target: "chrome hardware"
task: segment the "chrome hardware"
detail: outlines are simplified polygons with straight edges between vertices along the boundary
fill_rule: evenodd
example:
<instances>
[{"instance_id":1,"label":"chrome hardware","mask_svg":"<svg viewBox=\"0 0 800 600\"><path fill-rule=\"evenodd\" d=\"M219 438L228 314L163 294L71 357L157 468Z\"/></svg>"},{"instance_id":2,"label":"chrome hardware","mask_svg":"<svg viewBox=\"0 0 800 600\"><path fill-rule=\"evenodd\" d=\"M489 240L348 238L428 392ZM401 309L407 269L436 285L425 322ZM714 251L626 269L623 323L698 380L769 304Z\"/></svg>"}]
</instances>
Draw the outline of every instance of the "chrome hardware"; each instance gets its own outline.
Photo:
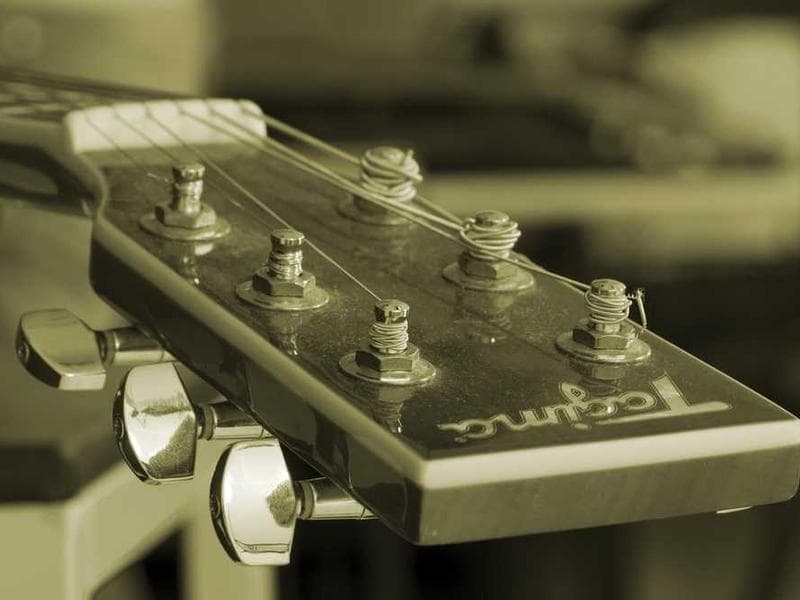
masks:
<instances>
[{"instance_id":1,"label":"chrome hardware","mask_svg":"<svg viewBox=\"0 0 800 600\"><path fill-rule=\"evenodd\" d=\"M409 305L399 300L380 300L374 307L375 320L370 329L370 343L368 347L345 355L340 361L340 368L349 375L372 382L393 385L410 385L422 383L431 379L436 373L435 367L421 356L419 348L408 342L408 321Z\"/></svg>"},{"instance_id":2,"label":"chrome hardware","mask_svg":"<svg viewBox=\"0 0 800 600\"><path fill-rule=\"evenodd\" d=\"M38 379L51 386L65 390L98 390L105 387L107 368L117 365L129 366L174 360L156 341L148 337L137 328L129 327L98 332L94 331L72 313L64 309L52 309L25 313L20 319L16 343L18 357L27 370Z\"/></svg>"},{"instance_id":3,"label":"chrome hardware","mask_svg":"<svg viewBox=\"0 0 800 600\"><path fill-rule=\"evenodd\" d=\"M419 165L413 156L413 150L404 151L396 147L380 146L366 150L360 161L360 184L366 191L378 196L386 202L401 205L412 201L417 193L415 184L422 180ZM361 222L382 225L406 225L410 223L404 216L389 211L377 204L359 196L347 200L339 206L340 212L353 219Z\"/></svg>"},{"instance_id":4,"label":"chrome hardware","mask_svg":"<svg viewBox=\"0 0 800 600\"><path fill-rule=\"evenodd\" d=\"M611 279L597 279L592 282L585 296L588 317L580 320L571 332L565 332L558 337L556 342L559 349L576 357L589 361L614 364L639 362L649 357L651 351L649 345L639 338L639 332L634 325L626 321L629 315L631 300L626 294L626 286L621 282Z\"/></svg>"},{"instance_id":5,"label":"chrome hardware","mask_svg":"<svg viewBox=\"0 0 800 600\"><path fill-rule=\"evenodd\" d=\"M273 231L271 235L272 248L266 265L258 270L251 279L241 283L236 288L237 296L246 302L266 309L288 311L302 311L321 307L328 302L329 297L326 291L316 285L316 280L313 274L302 269L302 245L305 237L301 232L290 229L279 229Z\"/></svg>"},{"instance_id":6,"label":"chrome hardware","mask_svg":"<svg viewBox=\"0 0 800 600\"><path fill-rule=\"evenodd\" d=\"M492 210L477 212L466 224L460 236L470 247L461 254L458 261L445 267L442 272L445 279L463 288L474 290L496 292L509 292L523 290L533 286L534 280L531 273L501 259L511 257L513 247L521 234L517 223L511 220L507 214Z\"/></svg>"},{"instance_id":7,"label":"chrome hardware","mask_svg":"<svg viewBox=\"0 0 800 600\"><path fill-rule=\"evenodd\" d=\"M116 394L113 409L113 424L118 447L125 461L136 476L144 482L157 484L192 479L198 439L259 439L268 435L260 425L228 401L195 407L191 402L173 363L161 363L133 368L123 380Z\"/></svg>"},{"instance_id":8,"label":"chrome hardware","mask_svg":"<svg viewBox=\"0 0 800 600\"><path fill-rule=\"evenodd\" d=\"M220 458L212 479L209 502L212 521L221 544L233 560L248 565L284 565L289 563L296 520L373 519L373 514L329 480L323 478L293 482L277 440L266 439L257 441L236 443L226 450Z\"/></svg>"},{"instance_id":9,"label":"chrome hardware","mask_svg":"<svg viewBox=\"0 0 800 600\"><path fill-rule=\"evenodd\" d=\"M171 202L158 204L152 213L143 216L140 220L141 227L150 233L172 240L192 242L217 239L229 233L230 227L227 221L218 216L213 208L201 201L205 168L201 163L185 163L173 166L172 171L173 178Z\"/></svg>"}]
</instances>

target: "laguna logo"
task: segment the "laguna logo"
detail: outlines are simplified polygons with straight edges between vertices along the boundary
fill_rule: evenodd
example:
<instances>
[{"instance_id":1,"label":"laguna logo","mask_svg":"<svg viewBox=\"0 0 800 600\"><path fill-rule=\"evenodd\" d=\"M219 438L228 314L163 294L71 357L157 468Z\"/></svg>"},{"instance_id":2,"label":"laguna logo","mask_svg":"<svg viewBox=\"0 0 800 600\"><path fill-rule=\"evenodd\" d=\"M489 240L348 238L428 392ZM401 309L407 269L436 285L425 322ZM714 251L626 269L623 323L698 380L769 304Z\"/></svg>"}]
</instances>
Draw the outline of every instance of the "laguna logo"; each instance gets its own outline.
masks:
<instances>
[{"instance_id":1,"label":"laguna logo","mask_svg":"<svg viewBox=\"0 0 800 600\"><path fill-rule=\"evenodd\" d=\"M485 419L468 419L454 423L437 424L438 429L456 433L455 441L460 443L493 437L501 430L517 432L548 426L568 425L577 430L588 430L595 426L610 426L634 422L682 417L698 414L729 410L732 405L719 401L712 401L690 404L668 376L664 375L650 383L651 391L629 391L616 395L592 398L587 390L577 385L566 382L558 384L563 401L556 404L522 410L512 414L497 414Z\"/></svg>"}]
</instances>

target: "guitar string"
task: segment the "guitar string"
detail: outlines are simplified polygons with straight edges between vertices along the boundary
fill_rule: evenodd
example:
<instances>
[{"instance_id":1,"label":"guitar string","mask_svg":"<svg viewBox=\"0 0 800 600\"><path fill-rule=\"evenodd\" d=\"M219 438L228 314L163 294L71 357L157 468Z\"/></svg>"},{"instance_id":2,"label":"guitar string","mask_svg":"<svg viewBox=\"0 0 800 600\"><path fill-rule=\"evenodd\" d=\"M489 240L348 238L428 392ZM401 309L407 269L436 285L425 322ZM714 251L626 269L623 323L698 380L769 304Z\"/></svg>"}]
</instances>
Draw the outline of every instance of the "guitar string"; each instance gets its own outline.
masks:
<instances>
[{"instance_id":1,"label":"guitar string","mask_svg":"<svg viewBox=\"0 0 800 600\"><path fill-rule=\"evenodd\" d=\"M93 118L87 110L84 114L86 122L110 144L113 146L115 150L121 154L130 162L141 170L149 178L165 183L169 181L166 177L161 176L149 170L146 165L135 158L132 154L119 144L108 134L104 131L95 123ZM162 150L171 160L173 159L169 154Z\"/></svg>"},{"instance_id":2,"label":"guitar string","mask_svg":"<svg viewBox=\"0 0 800 600\"><path fill-rule=\"evenodd\" d=\"M356 157L312 135L302 131L277 118L258 112L246 108L243 112L249 116L259 119L268 126L278 130L310 146L327 152L355 165L360 165L361 161ZM529 263L519 263L516 260L498 255L490 251L485 254L512 263L519 267L545 274L556 279L563 281L584 290L588 290L591 287L586 284L551 272L545 269ZM335 179L345 179L337 174L327 169L309 157L303 156L286 147L275 140L271 140L280 148L286 152L292 154L298 160L305 163L319 173L323 173ZM430 209L440 213L454 224L458 224L461 230L461 220L456 216L437 204L428 200L420 194L417 194L414 199ZM646 323L646 317L644 313L644 308L641 293L637 291L634 297L642 320ZM309 241L309 246L315 249L363 287L363 285L348 273L344 268L322 252ZM95 97L118 98L119 94L113 91L104 90L98 94L95 90L93 94ZM254 201L279 221L284 223L289 228L289 224L272 211L261 202L254 198ZM463 239L456 239L448 235L429 227L434 232L469 248L469 244ZM214 113L222 117L227 121L232 122L234 126L244 129L240 123L221 113L215 109L212 109ZM395 167L388 163L385 167L400 175L408 176L399 167ZM367 190L359 189L359 195L363 197L371 194ZM422 179L418 174L410 178L418 182ZM424 217L431 219L433 215L422 215L417 211L412 211ZM182 113L198 118L197 116L186 112L180 109ZM182 143L184 142L170 132L165 128L177 140ZM239 187L238 182L233 181L231 177L231 183ZM368 288L364 288L371 294L374 295ZM247 129L247 133L253 133L251 130ZM120 115L115 108L115 114ZM368 200L374 200L374 198L365 198ZM241 207L241 205L234 202L235 205ZM384 203L383 208L389 208ZM239 190L246 193L248 190ZM262 137L258 140L264 142ZM149 176L153 174L146 171ZM67 88L66 91L74 91ZM129 127L132 125L126 121ZM408 210L411 207L403 207ZM445 226L445 223L441 222L439 223ZM223 132L230 135L228 131ZM227 199L232 200L229 195ZM159 125L164 126L159 121ZM157 148L157 143L153 145ZM96 128L94 123L91 125ZM132 158L128 155L129 160ZM59 88L64 90L64 87ZM190 148L190 151L195 150ZM419 223L419 221L413 221Z\"/></svg>"},{"instance_id":3,"label":"guitar string","mask_svg":"<svg viewBox=\"0 0 800 600\"><path fill-rule=\"evenodd\" d=\"M92 126L108 141L119 151L125 155L128 159L146 173L150 177L163 183L170 184L172 179L152 172L142 163L127 151L94 123L92 122ZM132 127L130 123L125 123L127 127L133 131L153 148L161 153L169 159L171 163L176 164L184 161L185 159L154 143L150 137ZM225 189L212 180L208 180L206 183L239 209L246 210L243 204L234 199ZM117 107L111 104L110 108L118 119L121 120ZM255 219L267 228L269 225L266 221L260 218Z\"/></svg>"},{"instance_id":4,"label":"guitar string","mask_svg":"<svg viewBox=\"0 0 800 600\"><path fill-rule=\"evenodd\" d=\"M355 165L361 165L361 161L354 156L322 140L304 132L276 118L246 109L244 113L261 121L267 125L310 146L328 153ZM411 218L407 214L403 216L469 249L471 240L465 236L458 217L417 193L414 197L415 201L444 216L450 223L433 215L419 211L407 205L402 207L407 211L437 222L442 225L458 228L461 234L461 239L456 239L429 224ZM309 157L299 154L276 140L266 138L272 143L273 149L277 149L294 158L296 162L308 168L316 175L325 175L341 187L355 186L360 197L373 196L368 190L363 189ZM233 185L274 218L286 226L291 227L286 221L251 193L215 163L211 160L210 165ZM586 290L587 303L592 289L586 284L548 271L531 263L519 263L517 266L541 273ZM373 297L380 300L378 296L340 264L309 240L307 244ZM164 181L164 179L140 165L132 156L97 126L91 118L86 118L90 125L100 133L130 161L140 167L148 177ZM628 303L625 309L635 300L640 317L642 330L647 328L647 319L644 307L643 290L637 289L634 293L626 296ZM147 112L157 124L191 152L202 159L209 161L199 150L190 146L179 136L156 117L148 107ZM143 131L136 127L120 114L115 105L114 114L120 118L133 130L172 160L178 159L156 143ZM404 172L401 168L391 164L387 164L382 167L417 182L422 180L421 176ZM254 135L251 130L212 107L212 112L249 134ZM120 94L106 90L99 92L93 90L92 96L105 99L119 98ZM482 248L483 254L517 264L517 261ZM222 189L210 183L237 207L244 208ZM390 209L377 193L374 198L365 198ZM75 108L85 108L85 101L66 101ZM176 104L181 113L199 119L197 115L188 113ZM266 150L263 144L267 141L259 137L259 150ZM74 90L62 86L59 91L74 94ZM53 105L37 105L35 111L44 110ZM48 89L45 95L54 99L52 89ZM233 138L229 131L224 129L223 134ZM65 98L57 98L63 107ZM204 119L207 127L213 124ZM31 85L27 81L22 85Z\"/></svg>"},{"instance_id":5,"label":"guitar string","mask_svg":"<svg viewBox=\"0 0 800 600\"><path fill-rule=\"evenodd\" d=\"M266 139L256 135L236 120L212 108L214 113L235 127L248 132L265 144L271 144L276 151L283 153L296 161L295 166L301 163L306 167L306 171L318 176L322 176L342 189L351 193L356 193L360 196L369 195L368 200L405 217L407 215L398 211L404 210L414 214L421 218L430 220L442 226L459 231L462 227L461 220L455 217L456 223L451 219L433 215L412 205L404 204L401 209L397 205L351 181L327 167L273 139L268 137ZM226 135L250 146L263 153L263 145L254 145L250 142L232 134L228 129L219 126L202 117L184 111L184 113L201 122L220 131Z\"/></svg>"},{"instance_id":6,"label":"guitar string","mask_svg":"<svg viewBox=\"0 0 800 600\"><path fill-rule=\"evenodd\" d=\"M185 113L189 116L208 126L216 129L234 140L247 145L264 154L281 159L305 171L329 181L344 191L355 194L391 212L456 241L446 233L421 220L425 218L431 218L429 214L417 209L408 210L408 207L400 207L365 189L303 155L270 138L264 139L258 135L258 143L234 134L227 129L213 123L197 115ZM462 226L449 222L441 224L449 228L460 231ZM231 121L236 127L245 130L243 126L232 119Z\"/></svg>"},{"instance_id":7,"label":"guitar string","mask_svg":"<svg viewBox=\"0 0 800 600\"><path fill-rule=\"evenodd\" d=\"M152 172L147 165L136 158L99 127L87 114L86 117L87 122L99 133L121 154L130 162L137 167L148 177L163 184L171 184L171 178ZM232 197L227 191L212 180L207 180L209 187L217 191L238 208L242 210L247 210L245 206ZM169 152L164 148L155 148L162 153L172 162L181 162L183 159ZM255 220L266 227L270 225L266 220L253 214ZM159 193L164 193L163 189L159 187Z\"/></svg>"},{"instance_id":8,"label":"guitar string","mask_svg":"<svg viewBox=\"0 0 800 600\"><path fill-rule=\"evenodd\" d=\"M166 183L168 179L153 173L142 164L105 132L87 114L87 122L132 163L143 171L147 176ZM121 115L116 107L112 107L116 117L121 120L132 130L154 148L162 153L172 162L181 162L180 158L155 142L148 134L136 127ZM310 241L306 240L310 247L316 250L321 256L329 261L376 300L380 301L381 297L374 293L371 289L361 282L353 275ZM209 183L231 202L240 209L245 209L242 205L230 196L223 188ZM272 216L287 227L292 228L287 221L272 211ZM168 131L177 140L182 143L181 139L174 134ZM258 218L257 220L267 227L267 223ZM270 214L270 208L265 210ZM162 128L164 124L158 123Z\"/></svg>"},{"instance_id":9,"label":"guitar string","mask_svg":"<svg viewBox=\"0 0 800 600\"><path fill-rule=\"evenodd\" d=\"M162 183L169 183L169 178L152 173L147 166L136 158L101 128L94 121L88 112L85 114L87 123L101 135L119 153L135 166L139 168L147 177L158 181ZM511 336L524 342L530 343L531 342L511 329L486 321L494 327ZM163 154L171 161L180 161L181 159L163 147L155 146L155 149ZM244 207L231 197L225 190L211 182L208 182L216 189L236 205L244 210ZM475 311L467 311L476 316L485 319L485 316ZM256 217L256 221L262 223L266 228L267 224L263 219ZM388 332L392 335L396 334L396 329L392 329ZM141 190L141 186L137 183L133 184ZM163 192L162 188L158 188L159 193ZM155 185L155 181L151 181L151 185ZM142 137L149 143L149 139Z\"/></svg>"},{"instance_id":10,"label":"guitar string","mask_svg":"<svg viewBox=\"0 0 800 600\"><path fill-rule=\"evenodd\" d=\"M647 328L647 318L644 306L643 290L637 289L631 294L627 294L621 298L607 298L597 295L590 285L553 273L527 263L519 263L522 266L565 282L583 290L587 306L593 309L592 315L602 314L604 319L613 318L618 322L629 318L629 307L635 302L641 321L637 326L643 331ZM209 120L179 108L181 112L237 141L244 142L260 151L280 158L318 176L329 176L336 183L341 182L341 188L364 197L369 192L338 174L274 140L272 146L275 152L270 152L267 147L267 139L258 136L259 144L255 145L242 139ZM423 226L470 249L472 245L468 243L469 239L457 239L425 222L403 213L403 209L398 209L396 205L388 204L377 195L379 205L392 209L408 219L419 223ZM246 131L256 137L255 133L240 123L212 108L212 112L217 114L242 131ZM481 252L486 255L506 259L502 254L481 247ZM463 235L464 229L457 225L459 232ZM513 260L514 265L519 261Z\"/></svg>"},{"instance_id":11,"label":"guitar string","mask_svg":"<svg viewBox=\"0 0 800 600\"><path fill-rule=\"evenodd\" d=\"M408 207L393 204L326 168L307 157L303 156L275 140L259 138L257 145L219 128L232 137L272 156L279 156L281 152L293 157L302 164L292 163L298 166L304 167L315 175L323 174L330 178L330 182L371 202L422 226L447 239L469 250L474 250L475 246L460 237L454 236L408 214ZM543 274L585 290L589 289L589 285L549 271L537 265L481 248L481 252L524 269ZM461 233L463 229L461 222L457 224L452 222L444 223L437 220L438 223ZM425 218L432 219L430 214L415 210L415 214ZM246 130L241 124L231 120L232 124L242 131ZM271 152L267 145L272 146L277 152ZM206 121L196 115L191 115L199 120Z\"/></svg>"},{"instance_id":12,"label":"guitar string","mask_svg":"<svg viewBox=\"0 0 800 600\"><path fill-rule=\"evenodd\" d=\"M334 180L331 182L343 184L348 191L355 187L352 193L358 193L363 198L365 190L338 174L285 146L276 140L270 140L274 143L272 152L260 143L254 148L280 158L316 175L324 175ZM231 184L263 210L289 228L291 225L248 190L207 155L189 144L176 132L161 121L148 107L148 113L155 122L180 144L199 158L207 163ZM372 290L326 253L309 240L308 245L374 298L381 300ZM552 273L529 263L523 263L512 259L507 261L527 269L542 273L585 290L589 294L590 286L563 276ZM150 136L119 113L118 109L114 107L115 115L122 120L130 128L135 131L155 148L159 149L173 161L176 157L161 147ZM471 245L463 243L459 240L421 220L416 219L393 206L386 206L386 208L395 212L469 249ZM636 289L635 293L627 296L626 319L628 306L635 301L642 323L640 327L646 330L647 320L643 302L643 290ZM181 114L187 115L204 124L209 128L220 131L229 138L240 141L244 141L238 136L210 121L187 111L176 104ZM251 135L257 135L249 129L213 108L213 112ZM224 195L237 206L242 207L223 191ZM382 205L387 204L380 199L375 203ZM131 156L118 147L131 160ZM259 140L262 144L265 140L259 136ZM507 257L496 256L502 260ZM490 250L487 254L494 255ZM272 122L269 118L266 122ZM323 142L324 146L330 146ZM355 157L349 157L356 161ZM431 215L425 215L428 219Z\"/></svg>"},{"instance_id":13,"label":"guitar string","mask_svg":"<svg viewBox=\"0 0 800 600\"><path fill-rule=\"evenodd\" d=\"M135 158L97 125L91 118L87 116L87 122L132 163L144 172L147 176L163 182L168 182L169 180L151 172L139 161ZM115 109L116 116L125 122L127 126L137 133L141 137L157 150L163 153L169 159L174 162L180 162L181 158L170 152L165 148L157 144L147 135L143 131L139 131L122 117L119 114ZM379 302L381 298L343 269L346 274ZM225 196L230 201L239 208L244 209L242 205L234 199L223 189L217 186L212 184L212 186ZM275 217L287 227L291 227L287 222L279 217ZM256 219L261 223L267 227L267 223L260 219ZM317 249L324 258L328 256Z\"/></svg>"},{"instance_id":14,"label":"guitar string","mask_svg":"<svg viewBox=\"0 0 800 600\"><path fill-rule=\"evenodd\" d=\"M171 131L169 127L159 121L160 120L151 113L151 117L163 128L169 132L171 136L184 146L190 149L193 148L185 142L177 132ZM231 182L236 185L239 190L255 200L257 200L253 195L236 181ZM378 336L381 340L389 334L394 335L396 332L397 327L392 327L386 332L381 332ZM514 337L519 337L517 334L509 329L494 324L493 326ZM196 155L202 160L208 161L208 158L195 148L194 149ZM186 111L179 107L180 111L187 116L197 116ZM210 127L215 124L209 122L205 126ZM227 130L223 130L223 133L231 137ZM478 316L482 316L478 313L472 313ZM225 175L224 171L221 172ZM211 127L215 129L217 127Z\"/></svg>"},{"instance_id":15,"label":"guitar string","mask_svg":"<svg viewBox=\"0 0 800 600\"><path fill-rule=\"evenodd\" d=\"M245 143L272 156L277 156L288 162L324 178L344 189L406 218L468 249L475 248L465 234L464 225L444 222L432 215L413 210L407 205L389 204L382 198L312 159L297 152L274 139L258 137L258 144ZM643 330L647 329L647 318L644 302L644 290L638 288L621 299L607 302L604 298L599 300L591 289L591 285L554 273L532 263L526 263L482 247L480 253L508 262L522 268L545 275L573 286L584 291L587 305L594 306L599 303L609 310L617 312L622 311L627 319L630 305L635 303L641 323L636 324ZM361 164L358 159L333 146L276 119L265 115L256 115L252 110L244 110L245 114L257 117L264 122L290 135L299 134L298 139L315 147L332 152L335 156L345 157L348 162ZM412 212L418 215L459 231L460 237L456 238L424 222L410 216L407 212ZM254 133L239 122L212 108L213 112L238 129L255 138ZM219 130L224 134L241 142L241 138L197 115L183 111L183 113ZM273 152L269 152L268 145L272 147ZM453 219L458 220L455 216L451 215Z\"/></svg>"},{"instance_id":16,"label":"guitar string","mask_svg":"<svg viewBox=\"0 0 800 600\"><path fill-rule=\"evenodd\" d=\"M97 89L98 84L94 83L95 88L87 86L82 87L70 82L56 79L50 80L25 73L26 80L12 79L4 83L0 89L1 93L11 93L18 102L27 104L23 106L14 105L10 107L3 107L0 111L4 116L22 116L39 113L85 109L95 105L103 105L100 100L109 103L140 100L143 94L135 95L135 89L128 92L103 89ZM30 92L20 91L19 87L26 88L32 88L45 97L45 102L31 100ZM3 74L14 73L13 69L0 68ZM76 95L83 99L76 100Z\"/></svg>"},{"instance_id":17,"label":"guitar string","mask_svg":"<svg viewBox=\"0 0 800 600\"><path fill-rule=\"evenodd\" d=\"M147 112L150 118L181 145L196 157L205 163L265 212L284 226L288 228L295 229L290 223L253 194L242 185L207 154L184 140L177 132L167 125L147 107ZM382 300L380 296L316 244L306 237L305 243L324 259L336 268L378 302ZM132 123L114 107L115 116L122 121L155 148L169 155L152 137L139 127ZM185 112L181 110L182 114L190 114Z\"/></svg>"},{"instance_id":18,"label":"guitar string","mask_svg":"<svg viewBox=\"0 0 800 600\"><path fill-rule=\"evenodd\" d=\"M147 166L136 158L96 124L90 115L86 113L86 122L94 129L118 152L130 162L141 170L148 177L163 183L170 183L169 178L152 173ZM243 206L229 195L226 190L218 186L213 182L208 182L217 190L238 207L245 210ZM491 325L514 337L525 341L529 341L519 335L510 329L495 324ZM156 149L165 155L170 161L180 161L181 159L162 147L156 147ZM259 217L255 217L257 221L267 227L268 223ZM469 311L476 316L481 316L479 312ZM135 183L136 187L141 189L138 183ZM159 193L164 191L159 187ZM155 185L155 181L150 183ZM149 142L145 137L144 140Z\"/></svg>"},{"instance_id":19,"label":"guitar string","mask_svg":"<svg viewBox=\"0 0 800 600\"><path fill-rule=\"evenodd\" d=\"M306 171L316 175L322 173L334 179L333 183L343 183L349 192L365 195L369 193L319 164L319 168L312 162L306 162L303 156L280 144L279 149L286 151L296 161L288 161L299 167L306 167ZM378 196L374 201L379 205L469 249L470 245L424 222L405 213L400 209L384 201ZM209 164L241 192L269 214L287 227L291 227L288 223L229 175L216 164ZM208 127L221 132L229 137L248 144L262 152L267 150L259 145L254 145L232 134L226 129L197 115L185 111L179 107L181 113L193 118ZM531 264L497 255L498 258L502 258L518 266L539 272L544 272L556 278L583 289L589 289L588 285L565 277L547 272L540 268L531 268ZM344 272L351 279L377 299L381 299L341 265L316 246L313 242L308 241L309 246ZM152 146L161 150L172 160L178 159L158 146L156 142L139 128L134 126L115 109L115 114ZM188 146L176 133L166 126L149 111L154 121L180 143L203 160L207 159L195 148ZM237 125L241 125L221 112L214 110L215 113ZM496 253L486 252L494 257ZM456 229L461 230L460 224Z\"/></svg>"},{"instance_id":20,"label":"guitar string","mask_svg":"<svg viewBox=\"0 0 800 600\"><path fill-rule=\"evenodd\" d=\"M260 120L268 126L285 134L314 148L324 151L356 166L361 167L361 160L357 157L308 133L302 131L275 117L245 108L243 112L247 115ZM448 210L418 193L415 197L415 201L455 223L461 223L462 219ZM422 181L422 176L418 174L409 175L395 165L385 164L383 167L400 176L408 177L418 183Z\"/></svg>"},{"instance_id":21,"label":"guitar string","mask_svg":"<svg viewBox=\"0 0 800 600\"><path fill-rule=\"evenodd\" d=\"M476 249L473 245L456 236L442 230L408 212L406 208L389 203L338 174L289 148L273 139L258 137L258 142L247 140L197 115L186 112L183 113L263 153L280 158L314 175L320 176L344 190L357 195L391 212L399 215L469 250ZM536 273L540 273L583 290L591 288L588 284L549 271L537 265L481 248L481 251L497 259ZM239 129L253 137L257 135L239 123L231 120ZM464 226L447 223L448 227L462 231ZM424 218L431 218L426 212Z\"/></svg>"}]
</instances>

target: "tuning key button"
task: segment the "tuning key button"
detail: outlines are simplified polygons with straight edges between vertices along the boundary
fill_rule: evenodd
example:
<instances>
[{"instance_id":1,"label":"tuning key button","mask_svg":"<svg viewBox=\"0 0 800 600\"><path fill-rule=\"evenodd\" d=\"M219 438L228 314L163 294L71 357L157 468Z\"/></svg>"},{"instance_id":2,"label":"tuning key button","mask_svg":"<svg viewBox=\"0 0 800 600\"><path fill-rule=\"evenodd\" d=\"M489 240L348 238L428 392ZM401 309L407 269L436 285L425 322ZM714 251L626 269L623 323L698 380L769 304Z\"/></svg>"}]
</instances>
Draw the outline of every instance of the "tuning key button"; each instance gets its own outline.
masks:
<instances>
[{"instance_id":1,"label":"tuning key button","mask_svg":"<svg viewBox=\"0 0 800 600\"><path fill-rule=\"evenodd\" d=\"M43 382L51 386L66 390L83 390L102 389L105 383L106 372L96 334L74 315L67 310L44 310L24 314L20 319L17 336L17 355L28 371Z\"/></svg>"},{"instance_id":2,"label":"tuning key button","mask_svg":"<svg viewBox=\"0 0 800 600\"><path fill-rule=\"evenodd\" d=\"M113 410L113 424L118 446L125 461L137 477L144 482L155 484L181 481L193 478L197 443L197 439L258 439L267 435L264 429L228 401L194 407L172 362L134 367L123 380L116 394Z\"/></svg>"},{"instance_id":3,"label":"tuning key button","mask_svg":"<svg viewBox=\"0 0 800 600\"><path fill-rule=\"evenodd\" d=\"M288 565L298 509L294 488L277 440L272 439L255 442L241 442L233 445L221 456L212 479L210 495L210 504L213 524L221 544L234 561L250 565Z\"/></svg>"},{"instance_id":4,"label":"tuning key button","mask_svg":"<svg viewBox=\"0 0 800 600\"><path fill-rule=\"evenodd\" d=\"M235 443L221 456L212 479L210 494L210 509L213 525L222 545L233 560L250 566L284 565L289 563L296 519L322 520L339 519L368 519L374 517L369 511L329 480L322 478L293 483L278 442L274 439Z\"/></svg>"},{"instance_id":5,"label":"tuning key button","mask_svg":"<svg viewBox=\"0 0 800 600\"><path fill-rule=\"evenodd\" d=\"M63 309L54 309L24 313L20 319L17 336L17 356L29 372L44 383L63 390L96 390L104 388L107 369L112 365L128 365L152 363L173 359L160 345L137 329L132 327L95 332L71 312Z\"/></svg>"}]
</instances>

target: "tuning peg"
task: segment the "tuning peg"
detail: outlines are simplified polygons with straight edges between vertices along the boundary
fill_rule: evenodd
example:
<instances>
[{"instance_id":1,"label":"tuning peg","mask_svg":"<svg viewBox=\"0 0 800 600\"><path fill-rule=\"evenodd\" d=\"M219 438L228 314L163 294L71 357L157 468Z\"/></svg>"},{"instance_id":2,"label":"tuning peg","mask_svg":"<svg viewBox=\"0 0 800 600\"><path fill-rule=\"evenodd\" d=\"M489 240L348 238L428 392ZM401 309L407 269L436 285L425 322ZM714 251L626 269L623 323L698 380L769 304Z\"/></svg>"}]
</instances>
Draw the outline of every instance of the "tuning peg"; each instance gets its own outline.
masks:
<instances>
[{"instance_id":1,"label":"tuning peg","mask_svg":"<svg viewBox=\"0 0 800 600\"><path fill-rule=\"evenodd\" d=\"M275 438L235 443L221 455L213 476L210 493L210 506L212 521L221 544L233 560L248 565L284 565L289 563L296 519L315 520L354 519L358 520L374 518L371 512L326 478L293 482L291 478L278 442Z\"/></svg>"},{"instance_id":2,"label":"tuning peg","mask_svg":"<svg viewBox=\"0 0 800 600\"><path fill-rule=\"evenodd\" d=\"M118 446L125 461L137 477L144 482L156 484L187 480L193 477L197 443L197 439L257 439L268 435L260 425L227 400L195 407L191 402L173 363L162 363L136 367L130 370L121 383L116 395L113 408L113 423Z\"/></svg>"},{"instance_id":3,"label":"tuning peg","mask_svg":"<svg viewBox=\"0 0 800 600\"><path fill-rule=\"evenodd\" d=\"M62 308L25 313L20 319L16 344L18 357L28 371L44 383L63 390L99 390L105 386L107 369L113 365L131 365L155 363L174 360L158 343L134 327L121 328L98 332L94 331L72 313Z\"/></svg>"}]
</instances>

